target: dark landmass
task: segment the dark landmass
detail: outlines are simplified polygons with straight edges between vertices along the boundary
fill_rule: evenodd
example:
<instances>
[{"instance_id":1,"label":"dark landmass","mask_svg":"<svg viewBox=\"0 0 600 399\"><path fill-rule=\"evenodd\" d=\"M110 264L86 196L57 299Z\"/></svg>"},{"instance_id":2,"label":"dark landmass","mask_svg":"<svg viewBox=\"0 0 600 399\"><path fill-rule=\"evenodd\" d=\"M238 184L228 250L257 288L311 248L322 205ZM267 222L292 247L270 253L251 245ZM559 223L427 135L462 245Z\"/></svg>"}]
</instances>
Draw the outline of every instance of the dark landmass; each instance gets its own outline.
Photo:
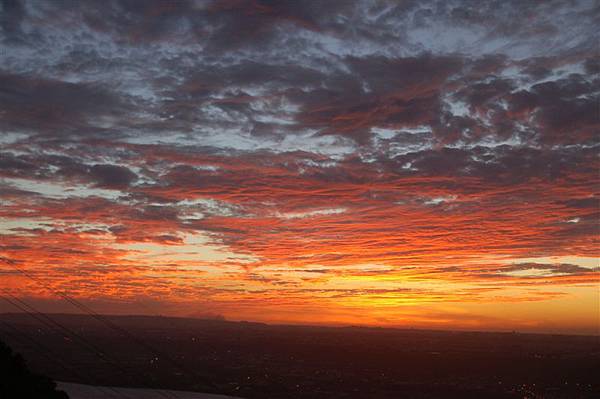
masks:
<instances>
[{"instance_id":1,"label":"dark landmass","mask_svg":"<svg viewBox=\"0 0 600 399\"><path fill-rule=\"evenodd\" d=\"M93 385L172 389L219 393L250 398L346 398L536 398L600 398L600 380L596 377L600 366L600 338L596 336L574 336L508 333L452 332L351 327L346 328L274 325L229 321L137 316L105 316L106 324L87 315L49 315L55 325L42 318L35 319L26 314L0 314L0 337L26 356L34 370L59 380ZM34 342L50 350L53 355L41 352ZM59 368L58 360L69 366ZM14 331L21 331L19 339Z\"/></svg>"},{"instance_id":2,"label":"dark landmass","mask_svg":"<svg viewBox=\"0 0 600 399\"><path fill-rule=\"evenodd\" d=\"M56 384L48 378L33 373L28 369L24 359L21 355L14 353L11 348L0 340L0 398L7 399L35 398L38 399L68 399L68 395L64 392L56 389Z\"/></svg>"}]
</instances>

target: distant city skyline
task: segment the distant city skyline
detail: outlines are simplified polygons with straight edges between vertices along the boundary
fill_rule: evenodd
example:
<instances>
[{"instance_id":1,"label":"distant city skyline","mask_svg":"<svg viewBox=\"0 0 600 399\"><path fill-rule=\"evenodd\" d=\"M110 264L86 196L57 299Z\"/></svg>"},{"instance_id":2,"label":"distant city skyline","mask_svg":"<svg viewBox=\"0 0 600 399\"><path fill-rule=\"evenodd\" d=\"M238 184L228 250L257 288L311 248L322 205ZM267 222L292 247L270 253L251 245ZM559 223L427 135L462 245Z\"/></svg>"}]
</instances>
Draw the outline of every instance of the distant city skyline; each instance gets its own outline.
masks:
<instances>
[{"instance_id":1,"label":"distant city skyline","mask_svg":"<svg viewBox=\"0 0 600 399\"><path fill-rule=\"evenodd\" d=\"M280 323L600 334L599 196L600 6L594 1L183 1L114 1L2 1L0 18L0 289L47 312L77 311L55 293L64 292L101 313L210 317ZM16 310L2 302L0 312Z\"/></svg>"}]
</instances>

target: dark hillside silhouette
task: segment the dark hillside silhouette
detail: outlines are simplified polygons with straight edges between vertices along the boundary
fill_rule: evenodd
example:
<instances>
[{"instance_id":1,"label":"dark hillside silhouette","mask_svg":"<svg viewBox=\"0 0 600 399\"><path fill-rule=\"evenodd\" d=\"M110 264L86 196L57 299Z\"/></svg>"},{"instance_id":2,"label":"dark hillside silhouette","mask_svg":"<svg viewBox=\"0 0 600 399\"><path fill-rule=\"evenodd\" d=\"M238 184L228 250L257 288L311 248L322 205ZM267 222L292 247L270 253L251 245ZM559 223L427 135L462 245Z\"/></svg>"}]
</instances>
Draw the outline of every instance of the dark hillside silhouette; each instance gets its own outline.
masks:
<instances>
[{"instance_id":1,"label":"dark hillside silhouette","mask_svg":"<svg viewBox=\"0 0 600 399\"><path fill-rule=\"evenodd\" d=\"M56 384L49 378L32 373L27 367L24 359L21 355L14 353L10 347L0 341L0 398L13 399L27 399L31 398L40 399L69 399L68 395L64 392L56 389Z\"/></svg>"},{"instance_id":2,"label":"dark hillside silhouette","mask_svg":"<svg viewBox=\"0 0 600 399\"><path fill-rule=\"evenodd\" d=\"M87 315L52 314L51 318L70 331L77 331L87 342L92 342L111 357L111 362L104 361L72 339L65 339L63 332L46 329L42 323L26 314L0 314L0 336L3 331L2 321L35 338L40 346L53 349L71 367L58 369L57 362L31 347L12 340L6 341L26 357L34 370L65 382L98 386L206 392L206 386L197 378L200 374L216 388L211 392L249 399L412 399L465 398L508 399L540 397L547 399L600 399L600 385L597 376L600 365L600 343L597 336L573 336L493 332L437 331L381 328L272 325L258 323L145 316L104 316L111 324L129 332L128 337ZM135 343L130 335L174 360L179 366ZM71 375L71 368L84 371L80 376Z\"/></svg>"}]
</instances>

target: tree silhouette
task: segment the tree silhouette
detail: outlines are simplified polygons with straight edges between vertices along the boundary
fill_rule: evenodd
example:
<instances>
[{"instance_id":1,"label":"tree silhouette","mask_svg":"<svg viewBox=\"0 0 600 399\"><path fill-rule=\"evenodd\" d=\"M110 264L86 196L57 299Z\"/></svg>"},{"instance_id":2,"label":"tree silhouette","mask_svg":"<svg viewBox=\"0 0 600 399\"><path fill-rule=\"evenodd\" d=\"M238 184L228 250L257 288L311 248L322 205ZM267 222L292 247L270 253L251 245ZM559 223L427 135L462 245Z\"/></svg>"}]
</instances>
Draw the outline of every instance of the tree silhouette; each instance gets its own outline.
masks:
<instances>
[{"instance_id":1,"label":"tree silhouette","mask_svg":"<svg viewBox=\"0 0 600 399\"><path fill-rule=\"evenodd\" d=\"M56 384L49 378L32 373L27 367L25 362L22 356L13 352L14 351L0 340L0 398L13 399L69 399L68 395L64 392L56 389Z\"/></svg>"}]
</instances>

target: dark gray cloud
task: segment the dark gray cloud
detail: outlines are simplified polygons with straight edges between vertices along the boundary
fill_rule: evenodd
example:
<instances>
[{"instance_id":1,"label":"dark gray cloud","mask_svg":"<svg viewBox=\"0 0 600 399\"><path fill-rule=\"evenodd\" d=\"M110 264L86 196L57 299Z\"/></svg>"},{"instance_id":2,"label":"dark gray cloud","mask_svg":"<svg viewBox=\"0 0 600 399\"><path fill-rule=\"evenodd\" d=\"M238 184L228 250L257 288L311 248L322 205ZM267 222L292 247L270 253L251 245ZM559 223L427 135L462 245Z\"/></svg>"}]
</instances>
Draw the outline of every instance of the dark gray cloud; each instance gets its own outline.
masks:
<instances>
[{"instance_id":1,"label":"dark gray cloud","mask_svg":"<svg viewBox=\"0 0 600 399\"><path fill-rule=\"evenodd\" d=\"M14 130L54 136L61 136L71 134L109 133L93 122L103 118L110 118L123 117L125 105L123 99L93 84L64 82L60 80L42 78L35 76L10 73L0 73L0 106L2 110L0 117L0 127L5 131Z\"/></svg>"},{"instance_id":2,"label":"dark gray cloud","mask_svg":"<svg viewBox=\"0 0 600 399\"><path fill-rule=\"evenodd\" d=\"M125 167L116 165L102 164L92 165L89 171L89 175L94 181L96 186L106 188L125 188L137 180L137 175Z\"/></svg>"},{"instance_id":3,"label":"dark gray cloud","mask_svg":"<svg viewBox=\"0 0 600 399\"><path fill-rule=\"evenodd\" d=\"M552 264L528 263L519 263L500 269L504 272L514 272L532 270L538 270L547 271L551 273L560 274L575 274L588 273L596 271L595 269L586 268L581 266L566 263Z\"/></svg>"},{"instance_id":4,"label":"dark gray cloud","mask_svg":"<svg viewBox=\"0 0 600 399\"><path fill-rule=\"evenodd\" d=\"M74 135L112 138L148 144L164 141L240 149L275 148L336 153L357 150L372 151L374 128L398 129L424 127L432 131L434 140L440 145L512 140L522 145L596 143L597 120L593 116L598 93L597 63L588 39L594 35L593 23L599 18L592 2L581 1L561 7L559 3L431 2L303 2L197 1L165 2L111 1L102 4L83 2L6 2L5 39L16 34L21 40L4 42L6 60L0 63L3 113L0 117L4 128L55 137ZM579 22L569 31L563 24L573 21ZM536 49L554 44L542 54Z\"/></svg>"}]
</instances>

